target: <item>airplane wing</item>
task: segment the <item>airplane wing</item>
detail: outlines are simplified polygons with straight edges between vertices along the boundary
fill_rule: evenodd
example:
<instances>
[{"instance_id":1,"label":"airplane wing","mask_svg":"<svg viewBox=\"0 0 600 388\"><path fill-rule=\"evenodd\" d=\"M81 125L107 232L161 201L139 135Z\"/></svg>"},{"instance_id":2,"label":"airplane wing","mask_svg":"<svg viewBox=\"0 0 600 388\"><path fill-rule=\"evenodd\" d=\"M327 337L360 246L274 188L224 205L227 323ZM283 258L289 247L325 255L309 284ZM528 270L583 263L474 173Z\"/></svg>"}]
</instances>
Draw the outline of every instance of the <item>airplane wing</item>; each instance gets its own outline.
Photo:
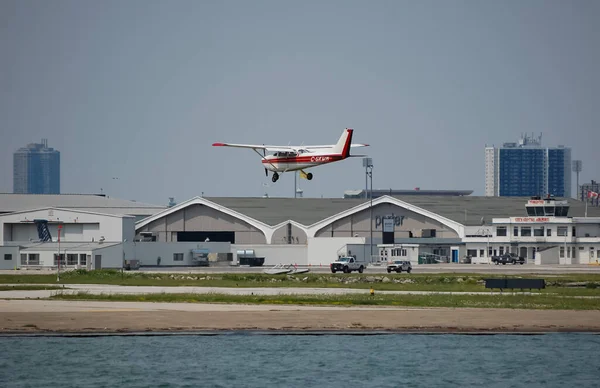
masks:
<instances>
[{"instance_id":1,"label":"airplane wing","mask_svg":"<svg viewBox=\"0 0 600 388\"><path fill-rule=\"evenodd\" d=\"M295 151L296 149L295 147L287 146L262 145L242 144L224 143L218 142L220 143L213 143L212 146L220 146L231 147L244 148L255 149L255 150L259 149L271 152L286 152Z\"/></svg>"},{"instance_id":2,"label":"airplane wing","mask_svg":"<svg viewBox=\"0 0 600 388\"><path fill-rule=\"evenodd\" d=\"M316 145L312 146L305 146L302 148L307 149L318 149L331 148L335 146L336 145ZM356 144L351 144L350 148L365 147L369 146L369 144L366 144L354 143Z\"/></svg>"}]
</instances>

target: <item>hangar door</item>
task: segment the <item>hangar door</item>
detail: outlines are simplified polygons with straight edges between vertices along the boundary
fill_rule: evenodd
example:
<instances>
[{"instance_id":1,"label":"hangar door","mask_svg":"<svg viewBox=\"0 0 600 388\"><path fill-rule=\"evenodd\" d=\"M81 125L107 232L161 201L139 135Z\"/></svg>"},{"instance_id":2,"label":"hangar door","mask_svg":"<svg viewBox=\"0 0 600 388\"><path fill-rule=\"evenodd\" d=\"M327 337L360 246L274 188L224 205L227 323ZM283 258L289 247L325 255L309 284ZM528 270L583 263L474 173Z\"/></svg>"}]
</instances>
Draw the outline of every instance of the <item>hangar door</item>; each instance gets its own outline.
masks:
<instances>
[{"instance_id":1,"label":"hangar door","mask_svg":"<svg viewBox=\"0 0 600 388\"><path fill-rule=\"evenodd\" d=\"M198 231L192 231L188 232L177 232L177 242L203 242L207 241L216 242L230 242L231 244L235 244L235 232L231 231L212 231L208 232Z\"/></svg>"}]
</instances>

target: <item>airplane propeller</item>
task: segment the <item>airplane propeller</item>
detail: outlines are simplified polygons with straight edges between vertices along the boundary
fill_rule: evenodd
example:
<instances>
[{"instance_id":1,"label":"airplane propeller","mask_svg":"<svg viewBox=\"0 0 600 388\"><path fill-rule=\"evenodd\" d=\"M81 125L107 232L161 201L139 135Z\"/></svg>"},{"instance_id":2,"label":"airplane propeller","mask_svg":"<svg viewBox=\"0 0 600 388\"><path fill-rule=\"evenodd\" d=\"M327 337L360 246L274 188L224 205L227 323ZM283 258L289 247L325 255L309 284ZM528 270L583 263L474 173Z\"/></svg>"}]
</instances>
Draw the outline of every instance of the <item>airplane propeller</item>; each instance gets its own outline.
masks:
<instances>
[{"instance_id":1,"label":"airplane propeller","mask_svg":"<svg viewBox=\"0 0 600 388\"><path fill-rule=\"evenodd\" d=\"M266 157L266 151L263 147L263 157ZM268 171L266 167L265 169L265 174L267 178L268 176ZM264 147L264 144L263 145Z\"/></svg>"}]
</instances>

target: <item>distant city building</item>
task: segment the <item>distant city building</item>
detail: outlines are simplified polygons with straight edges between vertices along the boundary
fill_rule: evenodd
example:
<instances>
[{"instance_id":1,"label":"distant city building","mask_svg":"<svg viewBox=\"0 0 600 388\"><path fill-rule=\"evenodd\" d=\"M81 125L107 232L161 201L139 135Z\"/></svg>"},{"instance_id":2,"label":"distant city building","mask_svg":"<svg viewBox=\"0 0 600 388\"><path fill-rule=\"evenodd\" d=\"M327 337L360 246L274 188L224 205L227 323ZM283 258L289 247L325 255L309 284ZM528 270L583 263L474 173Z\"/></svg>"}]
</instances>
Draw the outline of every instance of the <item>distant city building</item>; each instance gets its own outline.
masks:
<instances>
[{"instance_id":1,"label":"distant city building","mask_svg":"<svg viewBox=\"0 0 600 388\"><path fill-rule=\"evenodd\" d=\"M523 134L517 143L504 143L502 147L485 147L485 196L519 196L523 197L553 195L557 197L571 197L571 148L562 146L554 147L541 147L541 136L536 139Z\"/></svg>"},{"instance_id":2,"label":"distant city building","mask_svg":"<svg viewBox=\"0 0 600 388\"><path fill-rule=\"evenodd\" d=\"M32 143L16 151L13 156L13 193L20 194L60 194L60 152L47 146L47 139L42 139L42 143Z\"/></svg>"},{"instance_id":3,"label":"distant city building","mask_svg":"<svg viewBox=\"0 0 600 388\"><path fill-rule=\"evenodd\" d=\"M378 198L385 195L392 196L421 195L419 196L467 196L472 194L474 190L423 190L418 187L412 190L400 189L402 190L392 189L372 189L372 199ZM348 190L344 192L344 198L368 198L369 191L361 190Z\"/></svg>"},{"instance_id":4,"label":"distant city building","mask_svg":"<svg viewBox=\"0 0 600 388\"><path fill-rule=\"evenodd\" d=\"M588 198L588 192L595 193L600 193L600 183L592 179L590 183L581 184L578 189L578 194L577 199L583 201L587 201L589 205L596 206L600 206L599 202L600 198L598 197Z\"/></svg>"}]
</instances>

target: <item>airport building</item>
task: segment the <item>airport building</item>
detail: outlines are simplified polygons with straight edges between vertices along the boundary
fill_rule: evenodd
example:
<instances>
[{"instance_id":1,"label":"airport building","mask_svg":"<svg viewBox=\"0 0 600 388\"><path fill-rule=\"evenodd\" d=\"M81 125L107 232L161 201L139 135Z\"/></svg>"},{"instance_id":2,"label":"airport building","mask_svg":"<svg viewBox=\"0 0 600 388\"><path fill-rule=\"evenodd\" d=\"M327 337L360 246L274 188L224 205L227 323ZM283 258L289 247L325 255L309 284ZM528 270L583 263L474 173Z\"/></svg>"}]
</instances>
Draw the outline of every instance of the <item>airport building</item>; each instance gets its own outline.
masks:
<instances>
[{"instance_id":1,"label":"airport building","mask_svg":"<svg viewBox=\"0 0 600 388\"><path fill-rule=\"evenodd\" d=\"M150 243L135 241L135 216L129 215L109 214L70 209L52 208L19 211L0 215L0 253L2 257L0 269L29 268L68 268L97 269L106 268L121 269L128 261L142 262L146 266L181 266L208 265L211 260L213 265L232 262L231 247L229 243Z\"/></svg>"},{"instance_id":2,"label":"airport building","mask_svg":"<svg viewBox=\"0 0 600 388\"><path fill-rule=\"evenodd\" d=\"M167 208L167 206L157 205L140 202L132 200L127 200L109 197L104 194L24 194L0 193L0 215L14 212L44 208L58 208L108 214L121 214L134 216L136 221L146 218L162 210Z\"/></svg>"},{"instance_id":3,"label":"airport building","mask_svg":"<svg viewBox=\"0 0 600 388\"><path fill-rule=\"evenodd\" d=\"M130 245L123 244L134 239L135 220L133 216L106 214L78 210L51 208L38 209L13 212L0 215L0 243L3 259L0 265L2 269L30 266L34 267L73 266L79 268L120 268L122 259Z\"/></svg>"},{"instance_id":4,"label":"airport building","mask_svg":"<svg viewBox=\"0 0 600 388\"><path fill-rule=\"evenodd\" d=\"M144 209L152 214L136 220L138 202L129 201L130 209L91 211L81 198L97 201L93 196L82 196L69 207L37 206L30 209L22 209L0 215L0 251L5 259L0 264L3 269L36 265L46 267L58 264L86 268L121 268L124 261L135 260L146 266L236 265L247 263L250 258L261 259L265 266L288 264L326 266L340 255L350 255L373 264L381 264L393 259L411 260L414 265L448 262L490 263L490 256L513 252L525 257L528 263L545 264L584 264L597 262L600 248L600 208L588 206L578 200L548 197L540 198L408 195L404 196L384 196L372 200L345 198L295 198L195 197L170 207L148 205ZM8 207L0 195L0 210ZM58 226L62 224L60 246L58 239ZM46 228L50 237L44 239Z\"/></svg>"},{"instance_id":5,"label":"airport building","mask_svg":"<svg viewBox=\"0 0 600 388\"><path fill-rule=\"evenodd\" d=\"M474 263L489 263L491 256L511 252L519 253L531 263L544 252L540 265L549 260L558 262L562 251L565 264L585 263L596 260L600 241L600 212L598 208L586 208L584 203L571 199L559 200L547 198L447 196L380 196L371 202L363 199L283 198L217 198L195 197L136 223L136 235L151 236L156 242L197 241L218 241L229 242L235 250L250 249L265 258L267 264L292 263L324 266L341 254L351 254L368 261L381 263L393 258L410 257L416 258L415 263L460 262L466 259ZM557 243L570 248L561 250ZM544 227L544 235L539 234Z\"/></svg>"}]
</instances>

